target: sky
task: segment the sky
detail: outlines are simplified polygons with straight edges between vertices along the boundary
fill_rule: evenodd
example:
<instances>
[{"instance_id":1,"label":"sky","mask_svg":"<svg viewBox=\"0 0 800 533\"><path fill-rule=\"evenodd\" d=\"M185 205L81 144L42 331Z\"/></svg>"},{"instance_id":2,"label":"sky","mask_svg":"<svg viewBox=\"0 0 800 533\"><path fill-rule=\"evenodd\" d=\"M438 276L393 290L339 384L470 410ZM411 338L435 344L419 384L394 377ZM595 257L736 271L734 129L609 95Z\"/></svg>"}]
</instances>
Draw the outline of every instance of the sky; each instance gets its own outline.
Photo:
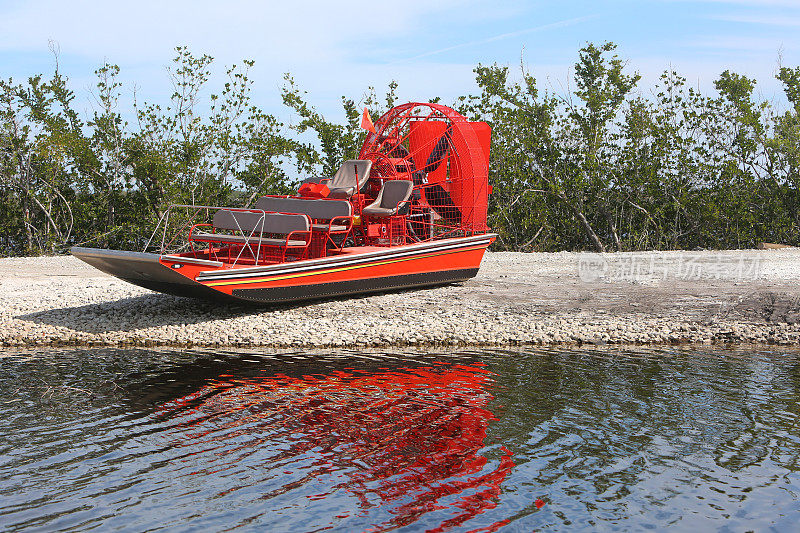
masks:
<instances>
[{"instance_id":1,"label":"sky","mask_svg":"<svg viewBox=\"0 0 800 533\"><path fill-rule=\"evenodd\" d=\"M215 84L220 85L225 66L253 58L254 102L268 112L287 115L279 100L284 72L290 72L311 102L331 119L341 119L340 96L361 99L370 85L382 94L391 80L396 80L401 101L441 98L446 104L459 95L477 93L473 70L478 63L507 65L518 71L521 64L545 86L562 93L570 88L571 67L586 42L613 41L630 69L642 74L641 90L645 94L665 69L674 70L705 91L713 91L713 81L727 68L757 79L761 97L785 102L774 76L779 66L800 66L800 0L563 0L559 1L411 0L388 2L356 0L315 0L271 1L143 0L128 2L89 0L0 0L0 77L21 80L36 73L51 73L54 64L49 42L56 44L61 72L69 76L75 92L90 106L89 90L94 84L94 71L106 61L121 66L125 97L130 104L135 86L138 99L164 103L171 92L165 68L178 45L186 45L194 52L215 57Z\"/></svg>"}]
</instances>

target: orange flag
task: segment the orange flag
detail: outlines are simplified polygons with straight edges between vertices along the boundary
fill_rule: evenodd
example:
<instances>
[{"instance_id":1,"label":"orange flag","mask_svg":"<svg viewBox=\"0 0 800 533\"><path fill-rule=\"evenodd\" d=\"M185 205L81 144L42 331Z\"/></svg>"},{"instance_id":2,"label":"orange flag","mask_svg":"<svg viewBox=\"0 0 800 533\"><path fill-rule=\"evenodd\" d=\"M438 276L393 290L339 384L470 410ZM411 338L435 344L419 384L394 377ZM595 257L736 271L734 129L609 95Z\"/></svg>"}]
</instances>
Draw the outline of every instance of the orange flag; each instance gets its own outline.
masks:
<instances>
[{"instance_id":1,"label":"orange flag","mask_svg":"<svg viewBox=\"0 0 800 533\"><path fill-rule=\"evenodd\" d=\"M377 133L375 129L374 125L368 111L367 107L365 105L363 112L361 124L361 128L369 131L375 134Z\"/></svg>"}]
</instances>

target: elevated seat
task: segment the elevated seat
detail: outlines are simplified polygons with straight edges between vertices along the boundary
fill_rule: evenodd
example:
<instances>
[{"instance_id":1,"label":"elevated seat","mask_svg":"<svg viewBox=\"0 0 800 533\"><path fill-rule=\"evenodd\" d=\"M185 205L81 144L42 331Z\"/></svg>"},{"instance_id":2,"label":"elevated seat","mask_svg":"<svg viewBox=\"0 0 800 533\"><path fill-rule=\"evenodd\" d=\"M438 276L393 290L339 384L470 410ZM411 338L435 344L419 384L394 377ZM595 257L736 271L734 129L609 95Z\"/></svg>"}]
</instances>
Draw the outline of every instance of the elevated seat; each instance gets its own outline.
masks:
<instances>
[{"instance_id":1,"label":"elevated seat","mask_svg":"<svg viewBox=\"0 0 800 533\"><path fill-rule=\"evenodd\" d=\"M369 160L349 160L344 162L337 172L326 184L330 190L328 197L336 199L347 199L361 190L368 180L373 162Z\"/></svg>"},{"instance_id":2,"label":"elevated seat","mask_svg":"<svg viewBox=\"0 0 800 533\"><path fill-rule=\"evenodd\" d=\"M372 217L384 218L396 215L405 207L411 195L413 187L413 182L408 180L389 180L384 183L375 201L362 209L362 214Z\"/></svg>"},{"instance_id":3,"label":"elevated seat","mask_svg":"<svg viewBox=\"0 0 800 533\"><path fill-rule=\"evenodd\" d=\"M328 221L327 223L317 222L313 223L313 229L318 230L329 229L333 231L344 231L348 229L351 223L352 209L350 202L342 200L307 199L286 197L274 197L266 196L258 199L254 206L254 209L267 212L282 213L293 213L304 214L315 221Z\"/></svg>"}]
</instances>

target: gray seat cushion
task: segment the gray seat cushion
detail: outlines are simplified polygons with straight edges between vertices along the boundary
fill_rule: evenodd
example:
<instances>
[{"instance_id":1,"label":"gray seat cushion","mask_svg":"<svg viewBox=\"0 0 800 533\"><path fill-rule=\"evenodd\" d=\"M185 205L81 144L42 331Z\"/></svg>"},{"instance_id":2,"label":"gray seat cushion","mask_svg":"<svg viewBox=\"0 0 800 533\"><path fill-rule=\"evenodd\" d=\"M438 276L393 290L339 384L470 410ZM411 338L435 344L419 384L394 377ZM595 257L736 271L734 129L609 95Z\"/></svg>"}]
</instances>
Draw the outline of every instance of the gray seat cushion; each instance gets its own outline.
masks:
<instances>
[{"instance_id":1,"label":"gray seat cushion","mask_svg":"<svg viewBox=\"0 0 800 533\"><path fill-rule=\"evenodd\" d=\"M270 245L275 246L282 246L286 243L287 246L292 247L303 247L308 244L306 241L293 239L288 241L288 243L283 239L271 239L262 239L262 244Z\"/></svg>"},{"instance_id":2,"label":"gray seat cushion","mask_svg":"<svg viewBox=\"0 0 800 533\"><path fill-rule=\"evenodd\" d=\"M214 215L212 223L214 228L241 232L245 234L256 233L265 233L288 234L294 231L308 231L310 226L308 218L303 214L261 213L242 211L220 210Z\"/></svg>"},{"instance_id":3,"label":"gray seat cushion","mask_svg":"<svg viewBox=\"0 0 800 533\"><path fill-rule=\"evenodd\" d=\"M253 208L259 210L278 213L292 213L307 214L311 219L329 220L336 217L348 217L352 215L352 207L349 201L339 201L323 199L309 199L286 197L274 197L266 196L258 199Z\"/></svg>"},{"instance_id":4,"label":"gray seat cushion","mask_svg":"<svg viewBox=\"0 0 800 533\"><path fill-rule=\"evenodd\" d=\"M349 227L342 225L335 225L329 226L329 224L311 224L314 231L329 231L329 227L331 232L337 232L346 231Z\"/></svg>"},{"instance_id":5,"label":"gray seat cushion","mask_svg":"<svg viewBox=\"0 0 800 533\"><path fill-rule=\"evenodd\" d=\"M344 187L342 188L334 188L330 189L328 197L338 199L347 199L351 197L355 192L355 187Z\"/></svg>"},{"instance_id":6,"label":"gray seat cushion","mask_svg":"<svg viewBox=\"0 0 800 533\"><path fill-rule=\"evenodd\" d=\"M363 214L372 216L377 217L387 217L391 216L395 214L395 209L385 208L370 205L364 208L362 212Z\"/></svg>"}]
</instances>

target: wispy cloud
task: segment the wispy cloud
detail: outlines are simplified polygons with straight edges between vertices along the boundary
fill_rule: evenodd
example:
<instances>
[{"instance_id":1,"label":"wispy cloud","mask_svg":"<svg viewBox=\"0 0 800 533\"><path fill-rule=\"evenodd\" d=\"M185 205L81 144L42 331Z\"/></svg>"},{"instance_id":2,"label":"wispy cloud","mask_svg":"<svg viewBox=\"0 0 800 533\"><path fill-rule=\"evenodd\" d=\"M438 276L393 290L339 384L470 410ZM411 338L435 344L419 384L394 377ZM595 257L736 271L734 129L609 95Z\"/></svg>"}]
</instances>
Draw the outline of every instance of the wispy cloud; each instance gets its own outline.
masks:
<instances>
[{"instance_id":1,"label":"wispy cloud","mask_svg":"<svg viewBox=\"0 0 800 533\"><path fill-rule=\"evenodd\" d=\"M800 27L800 17L759 16L741 15L717 15L709 17L710 19L723 21L749 24L775 26L788 27Z\"/></svg>"},{"instance_id":2,"label":"wispy cloud","mask_svg":"<svg viewBox=\"0 0 800 533\"><path fill-rule=\"evenodd\" d=\"M64 51L89 57L107 55L118 61L161 61L176 44L188 44L222 57L234 57L243 54L255 54L275 62L328 61L341 58L354 46L364 46L376 39L402 38L414 31L422 18L433 17L457 4L457 0L407 0L399 11L394 5L366 0L344 0L334 3L323 0L294 0L290 2L263 2L256 0L230 0L223 2L208 0L140 0L134 3L118 3L101 0L75 0L69 3L58 0L30 0L6 6L0 1L0 50L38 50L46 46L49 38L60 42ZM391 20L391 24L367 24L365 18L366 13L376 21Z\"/></svg>"},{"instance_id":3,"label":"wispy cloud","mask_svg":"<svg viewBox=\"0 0 800 533\"><path fill-rule=\"evenodd\" d=\"M789 42L784 42L779 39L764 37L743 37L737 36L717 35L691 40L684 42L683 46L695 49L734 51L738 53L763 54L763 52L773 52L777 54ZM793 39L791 43L793 46L797 44L798 39Z\"/></svg>"},{"instance_id":4,"label":"wispy cloud","mask_svg":"<svg viewBox=\"0 0 800 533\"><path fill-rule=\"evenodd\" d=\"M573 18L512 32L504 33L478 40L458 44L442 48L406 58L397 60L388 64L395 64L408 62L463 48L481 45L516 37L523 35L546 30L571 26L587 21L596 17L596 15L590 15L581 17Z\"/></svg>"},{"instance_id":5,"label":"wispy cloud","mask_svg":"<svg viewBox=\"0 0 800 533\"><path fill-rule=\"evenodd\" d=\"M402 5L371 0L293 0L286 2L255 0L139 0L133 3L102 0L0 0L0 77L22 78L50 68L49 38L61 44L61 64L78 88L93 85L92 71L106 59L121 66L126 89L136 85L139 98L154 102L170 93L163 67L173 55L172 46L185 43L196 53L206 52L218 59L216 72L224 72L223 66L247 57L258 61L252 73L258 103L269 109L281 109L280 90L282 74L290 71L322 110L340 113L340 95L359 95L369 86L382 87L393 79L400 83L401 98L426 99L439 96L446 100L476 89L473 68L480 61L507 63L517 58L524 42L539 78L566 79L578 47L585 41L609 39L619 43L622 55L629 55L632 68L639 69L641 53L653 57L655 80L660 65L672 62L686 71L690 79L707 80L728 67L769 81L778 55L788 64L800 64L800 0L673 0L600 2L589 0L551 2L524 0L404 0Z\"/></svg>"},{"instance_id":6,"label":"wispy cloud","mask_svg":"<svg viewBox=\"0 0 800 533\"><path fill-rule=\"evenodd\" d=\"M705 3L726 4L748 6L760 8L767 7L783 7L794 8L800 10L800 3L796 0L661 0L668 2L694 3L698 4Z\"/></svg>"}]
</instances>

